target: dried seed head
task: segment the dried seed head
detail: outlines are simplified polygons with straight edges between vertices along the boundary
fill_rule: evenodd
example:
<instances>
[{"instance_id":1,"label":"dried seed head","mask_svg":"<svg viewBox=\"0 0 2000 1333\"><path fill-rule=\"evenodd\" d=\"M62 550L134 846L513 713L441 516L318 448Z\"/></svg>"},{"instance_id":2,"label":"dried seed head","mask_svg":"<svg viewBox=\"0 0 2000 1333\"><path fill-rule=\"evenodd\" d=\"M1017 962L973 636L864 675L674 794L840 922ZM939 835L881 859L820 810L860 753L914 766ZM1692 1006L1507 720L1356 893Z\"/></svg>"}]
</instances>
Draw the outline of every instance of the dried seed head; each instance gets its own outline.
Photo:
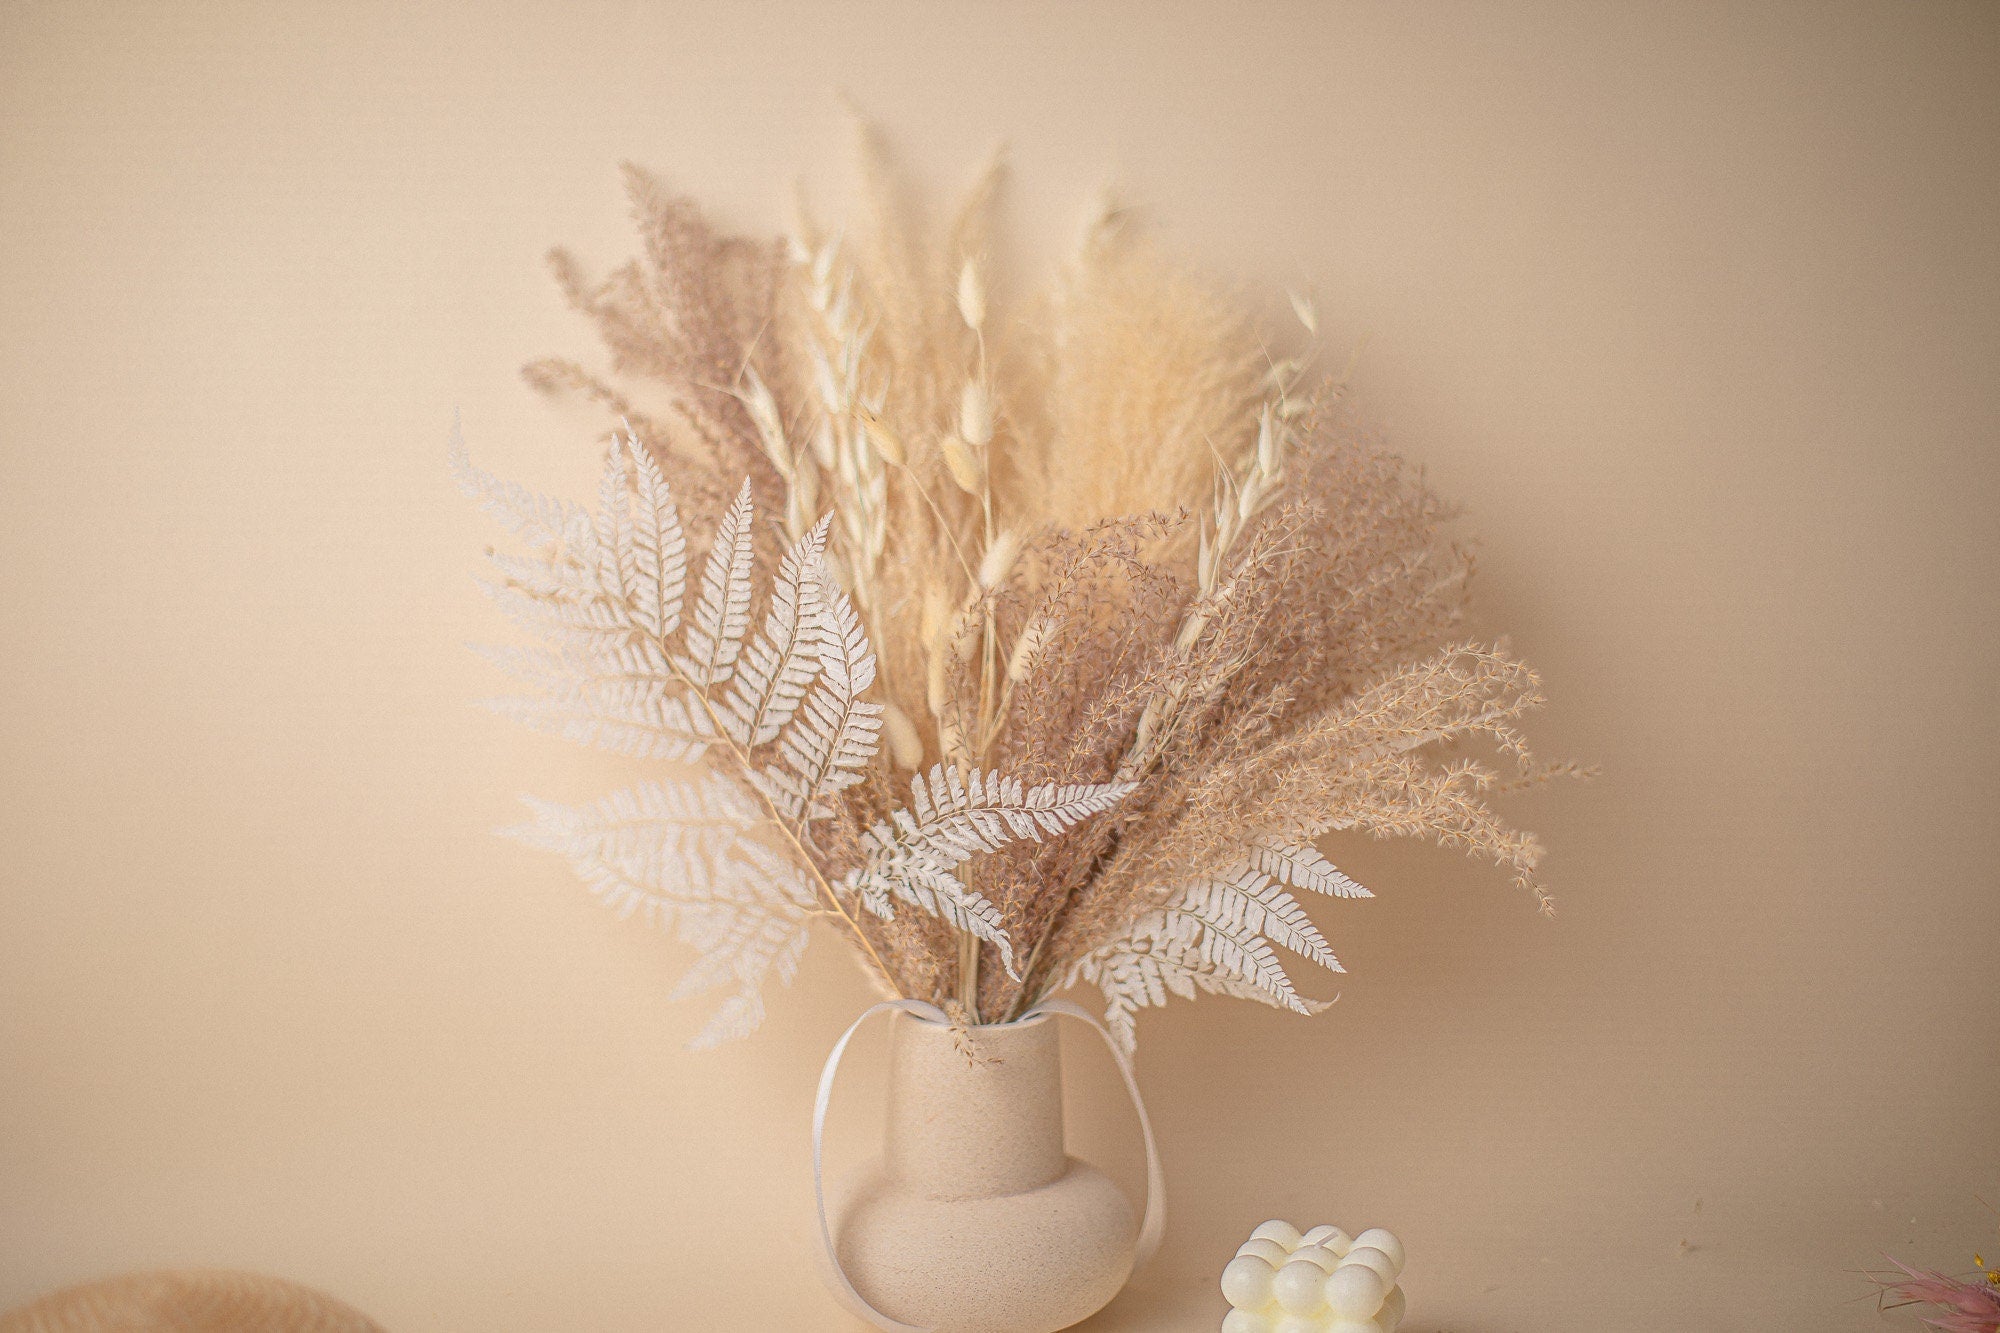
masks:
<instances>
[{"instance_id":1,"label":"dried seed head","mask_svg":"<svg viewBox=\"0 0 2000 1333\"><path fill-rule=\"evenodd\" d=\"M906 714L894 702L884 702L882 715L883 731L893 764L901 770L916 770L922 766L923 752L921 739L914 725Z\"/></svg>"},{"instance_id":2,"label":"dried seed head","mask_svg":"<svg viewBox=\"0 0 2000 1333\"><path fill-rule=\"evenodd\" d=\"M965 652L969 644L977 643L982 597L974 590L953 614L943 637L943 641L951 662L965 661Z\"/></svg>"},{"instance_id":3,"label":"dried seed head","mask_svg":"<svg viewBox=\"0 0 2000 1333\"><path fill-rule=\"evenodd\" d=\"M1310 297L1296 291L1287 292L1294 313L1309 334L1316 336L1318 331L1316 307Z\"/></svg>"},{"instance_id":4,"label":"dried seed head","mask_svg":"<svg viewBox=\"0 0 2000 1333\"><path fill-rule=\"evenodd\" d=\"M818 484L816 475L810 468L797 471L787 498L787 527L796 536L801 536L811 528L816 519L818 500Z\"/></svg>"},{"instance_id":5,"label":"dried seed head","mask_svg":"<svg viewBox=\"0 0 2000 1333\"><path fill-rule=\"evenodd\" d=\"M836 451L837 443L831 421L823 417L817 424L811 442L813 455L821 467L830 471L836 466Z\"/></svg>"},{"instance_id":6,"label":"dried seed head","mask_svg":"<svg viewBox=\"0 0 2000 1333\"><path fill-rule=\"evenodd\" d=\"M1050 623L1045 619L1037 619L1026 627L1017 640L1008 662L1006 675L1010 681L1018 682L1025 678L1046 641Z\"/></svg>"},{"instance_id":7,"label":"dried seed head","mask_svg":"<svg viewBox=\"0 0 2000 1333\"><path fill-rule=\"evenodd\" d=\"M782 476L789 478L794 466L790 448L785 439L781 415L773 395L753 366L746 365L743 370L745 387L738 395L758 432L760 443L766 455Z\"/></svg>"},{"instance_id":8,"label":"dried seed head","mask_svg":"<svg viewBox=\"0 0 2000 1333\"><path fill-rule=\"evenodd\" d=\"M824 350L815 342L809 346L815 387L823 405L829 413L839 412L843 403L843 396L833 368Z\"/></svg>"},{"instance_id":9,"label":"dried seed head","mask_svg":"<svg viewBox=\"0 0 2000 1333\"><path fill-rule=\"evenodd\" d=\"M1268 475L1276 472L1278 460L1278 436L1274 424L1272 408L1267 404L1261 414L1256 449L1257 469Z\"/></svg>"},{"instance_id":10,"label":"dried seed head","mask_svg":"<svg viewBox=\"0 0 2000 1333\"><path fill-rule=\"evenodd\" d=\"M936 584L925 586L920 617L920 629L921 641L927 652L936 647L944 631L953 610L949 596L943 587Z\"/></svg>"},{"instance_id":11,"label":"dried seed head","mask_svg":"<svg viewBox=\"0 0 2000 1333\"><path fill-rule=\"evenodd\" d=\"M811 278L816 287L824 288L830 280L832 268L840 241L836 238L824 244L812 260Z\"/></svg>"},{"instance_id":12,"label":"dried seed head","mask_svg":"<svg viewBox=\"0 0 2000 1333\"><path fill-rule=\"evenodd\" d=\"M903 465L906 460L906 454L901 440L881 419L875 412L865 407L856 409L867 438L879 456L893 465Z\"/></svg>"},{"instance_id":13,"label":"dried seed head","mask_svg":"<svg viewBox=\"0 0 2000 1333\"><path fill-rule=\"evenodd\" d=\"M926 587L920 617L921 638L926 660L926 703L934 718L942 718L948 696L948 671L951 649L950 632L954 619L954 609L944 588L935 584Z\"/></svg>"},{"instance_id":14,"label":"dried seed head","mask_svg":"<svg viewBox=\"0 0 2000 1333\"><path fill-rule=\"evenodd\" d=\"M860 501L863 497L858 494L863 484L866 444L859 432L849 440L849 447L837 452L835 474L847 490L856 493L855 498Z\"/></svg>"},{"instance_id":15,"label":"dried seed head","mask_svg":"<svg viewBox=\"0 0 2000 1333\"><path fill-rule=\"evenodd\" d=\"M1012 529L1003 529L987 547L980 564L978 575L980 585L989 590L996 588L1004 582L1018 559L1022 544L1021 534Z\"/></svg>"},{"instance_id":16,"label":"dried seed head","mask_svg":"<svg viewBox=\"0 0 2000 1333\"><path fill-rule=\"evenodd\" d=\"M962 266L958 280L957 297L958 310L968 328L977 331L983 326L986 310L986 302L984 285L975 262L969 257Z\"/></svg>"},{"instance_id":17,"label":"dried seed head","mask_svg":"<svg viewBox=\"0 0 2000 1333\"><path fill-rule=\"evenodd\" d=\"M1295 381L1304 368L1304 364L1299 358L1284 358L1273 361L1261 380L1264 384L1282 393Z\"/></svg>"},{"instance_id":18,"label":"dried seed head","mask_svg":"<svg viewBox=\"0 0 2000 1333\"><path fill-rule=\"evenodd\" d=\"M946 717L949 698L948 686L949 648L941 639L928 644L926 664L926 704L933 717L942 724Z\"/></svg>"},{"instance_id":19,"label":"dried seed head","mask_svg":"<svg viewBox=\"0 0 2000 1333\"><path fill-rule=\"evenodd\" d=\"M954 435L948 435L939 440L939 451L954 482L967 494L976 495L980 492L983 470L982 465L965 441Z\"/></svg>"},{"instance_id":20,"label":"dried seed head","mask_svg":"<svg viewBox=\"0 0 2000 1333\"><path fill-rule=\"evenodd\" d=\"M994 432L992 401L985 385L979 380L968 380L962 391L959 424L960 435L970 444L983 447L991 441Z\"/></svg>"}]
</instances>

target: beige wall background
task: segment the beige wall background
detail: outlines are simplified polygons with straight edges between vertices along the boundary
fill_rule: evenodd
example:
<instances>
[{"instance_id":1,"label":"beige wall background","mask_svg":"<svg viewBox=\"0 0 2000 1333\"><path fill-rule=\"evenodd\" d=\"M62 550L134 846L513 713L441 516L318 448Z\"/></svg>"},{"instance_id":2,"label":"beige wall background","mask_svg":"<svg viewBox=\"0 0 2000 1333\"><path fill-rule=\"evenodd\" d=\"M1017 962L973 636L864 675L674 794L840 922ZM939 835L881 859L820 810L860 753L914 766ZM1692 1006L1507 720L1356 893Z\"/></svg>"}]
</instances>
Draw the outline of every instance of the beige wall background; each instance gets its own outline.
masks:
<instances>
[{"instance_id":1,"label":"beige wall background","mask_svg":"<svg viewBox=\"0 0 2000 1333\"><path fill-rule=\"evenodd\" d=\"M1548 677L1544 748L1602 762L1604 780L1531 798L1520 813L1552 841L1557 920L1455 853L1367 842L1331 848L1380 898L1317 913L1350 968L1337 1009L1313 1023L1212 1000L1149 1018L1140 1071L1169 1161L1173 1226L1164 1256L1091 1328L1198 1331L1220 1319L1215 1273L1263 1217L1393 1226L1409 1241L1413 1331L1912 1328L1878 1311L1860 1272L1888 1253L1957 1270L2000 1247L2000 911L1995 904L2000 423L2000 14L1989 5L1213 4L104 4L0 3L0 772L0 1308L66 1282L154 1264L259 1267L328 1288L400 1331L842 1327L811 1275L807 1119L820 1057L867 996L860 973L827 938L756 1040L700 1057L681 1051L700 1014L664 1003L676 946L594 908L557 861L489 836L524 790L577 800L613 786L617 766L474 709L497 682L462 645L502 633L469 579L493 530L447 483L443 440L455 407L484 463L543 488L581 493L595 467L587 418L544 405L514 375L532 354L596 351L541 270L551 242L607 265L630 252L615 163L640 160L747 230L776 230L797 175L837 202L845 180L838 89L869 107L939 191L960 187L996 138L1014 147L1010 225L1022 255L1053 254L1100 185L1119 182L1195 258L1256 284L1312 287L1336 349L1367 339L1356 390L1366 413L1468 508L1484 550L1480 607ZM1137 1157L1104 1062L1075 1044L1071 1096L1082 1149L1131 1174ZM840 1155L861 1152L874 1114L867 1058L838 1103Z\"/></svg>"}]
</instances>

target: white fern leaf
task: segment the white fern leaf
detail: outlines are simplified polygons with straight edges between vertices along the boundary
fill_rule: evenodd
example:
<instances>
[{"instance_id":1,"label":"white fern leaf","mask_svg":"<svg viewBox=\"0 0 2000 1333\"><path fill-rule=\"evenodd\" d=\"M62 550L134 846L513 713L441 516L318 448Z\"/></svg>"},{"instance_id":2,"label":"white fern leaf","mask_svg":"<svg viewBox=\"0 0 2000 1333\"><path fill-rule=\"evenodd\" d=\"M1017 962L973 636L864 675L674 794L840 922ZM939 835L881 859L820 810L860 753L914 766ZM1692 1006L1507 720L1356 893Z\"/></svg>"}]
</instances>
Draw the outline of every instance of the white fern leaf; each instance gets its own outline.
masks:
<instances>
[{"instance_id":1,"label":"white fern leaf","mask_svg":"<svg viewBox=\"0 0 2000 1333\"><path fill-rule=\"evenodd\" d=\"M691 924L684 933L687 942L702 950L702 957L678 981L667 997L676 1002L698 997L732 981L758 980L775 970L781 983L789 983L803 951L807 928L804 922L788 917L733 908L723 911L688 909L682 915Z\"/></svg>"},{"instance_id":2,"label":"white fern leaf","mask_svg":"<svg viewBox=\"0 0 2000 1333\"><path fill-rule=\"evenodd\" d=\"M1314 892L1348 898L1371 898L1373 894L1333 866L1309 843L1296 845L1274 840L1258 848L1250 857L1250 865L1285 883Z\"/></svg>"},{"instance_id":3,"label":"white fern leaf","mask_svg":"<svg viewBox=\"0 0 2000 1333\"><path fill-rule=\"evenodd\" d=\"M638 511L629 536L631 571L627 578L628 596L636 623L656 641L663 642L679 628L686 584L685 536L665 478L652 452L635 437L628 436L625 443L631 457L633 486Z\"/></svg>"},{"instance_id":4,"label":"white fern leaf","mask_svg":"<svg viewBox=\"0 0 2000 1333\"><path fill-rule=\"evenodd\" d=\"M509 677L539 691L555 692L567 689L582 669L573 661L573 657L590 658L596 655L573 649L515 644L475 644L469 645L471 650L488 661Z\"/></svg>"},{"instance_id":5,"label":"white fern leaf","mask_svg":"<svg viewBox=\"0 0 2000 1333\"><path fill-rule=\"evenodd\" d=\"M544 541L534 555L522 556L490 551L489 556L502 581L484 586L508 616L525 629L549 641L574 644L619 643L636 628L625 591L625 576L617 561L618 538L613 523L579 508L567 510L568 528L560 536Z\"/></svg>"},{"instance_id":6,"label":"white fern leaf","mask_svg":"<svg viewBox=\"0 0 2000 1333\"><path fill-rule=\"evenodd\" d=\"M1336 973L1345 971L1305 912L1264 864L1270 858L1261 852L1218 876L1186 884L1162 908L1143 914L1125 936L1076 962L1066 982L1091 981L1105 993L1108 1025L1128 1049L1135 1038L1136 1010L1164 1003L1169 993L1192 999L1201 992L1226 994L1303 1014L1319 1013L1327 1004L1300 996L1272 949L1274 942ZM1316 856L1298 856L1299 848L1280 849L1305 883L1353 885Z\"/></svg>"},{"instance_id":7,"label":"white fern leaf","mask_svg":"<svg viewBox=\"0 0 2000 1333\"><path fill-rule=\"evenodd\" d=\"M641 759L656 759L674 763L694 763L704 756L709 742L694 735L681 700L660 698L644 687L633 686L584 689L571 698L500 697L481 701L489 710L536 730Z\"/></svg>"},{"instance_id":8,"label":"white fern leaf","mask_svg":"<svg viewBox=\"0 0 2000 1333\"><path fill-rule=\"evenodd\" d=\"M760 992L748 991L731 995L689 1044L690 1049L707 1049L748 1036L761 1026L765 1011Z\"/></svg>"},{"instance_id":9,"label":"white fern leaf","mask_svg":"<svg viewBox=\"0 0 2000 1333\"><path fill-rule=\"evenodd\" d=\"M698 960L673 993L682 999L734 981L737 987L691 1043L701 1049L748 1033L763 1017L762 985L771 976L788 985L807 942L807 911L814 897L794 863L744 834L759 821L762 811L738 783L712 771L682 783L647 783L577 809L529 799L536 819L508 833L563 855L599 899L625 917L640 912L698 951Z\"/></svg>"},{"instance_id":10,"label":"white fern leaf","mask_svg":"<svg viewBox=\"0 0 2000 1333\"><path fill-rule=\"evenodd\" d=\"M762 820L762 810L737 781L711 770L684 779L652 781L619 791L588 806L568 807L526 796L535 820L503 831L537 847L563 854L593 891L624 916L643 909L649 919L665 924L686 904L753 905L767 910L801 912L812 905L813 896L793 862L746 834Z\"/></svg>"},{"instance_id":11,"label":"white fern leaf","mask_svg":"<svg viewBox=\"0 0 2000 1333\"><path fill-rule=\"evenodd\" d=\"M999 908L965 883L953 872L914 865L905 867L896 877L864 884L859 889L859 900L872 912L886 919L893 919L896 901L912 905L941 919L953 927L996 945L1008 976L1017 978L1012 943Z\"/></svg>"},{"instance_id":12,"label":"white fern leaf","mask_svg":"<svg viewBox=\"0 0 2000 1333\"><path fill-rule=\"evenodd\" d=\"M752 749L771 741L800 705L819 665L816 619L820 585L817 568L825 547L831 517L829 513L784 555L761 633L744 649L721 712L725 725L739 743Z\"/></svg>"},{"instance_id":13,"label":"white fern leaf","mask_svg":"<svg viewBox=\"0 0 2000 1333\"><path fill-rule=\"evenodd\" d=\"M1019 780L976 770L962 775L958 769L939 764L912 779L912 807L893 812L889 821L875 825L865 836L869 860L855 875L860 877L891 876L906 865L921 865L936 869L950 870L976 853L993 851L1007 842L1024 838L1038 841L1046 834L1060 834L1088 817L1108 809L1132 789L1130 783L1050 785L1025 788Z\"/></svg>"},{"instance_id":14,"label":"white fern leaf","mask_svg":"<svg viewBox=\"0 0 2000 1333\"><path fill-rule=\"evenodd\" d=\"M597 584L609 598L629 612L634 609L634 588L637 578L630 499L631 480L624 440L615 438L607 448L604 469L600 479L598 505L593 517Z\"/></svg>"},{"instance_id":15,"label":"white fern leaf","mask_svg":"<svg viewBox=\"0 0 2000 1333\"><path fill-rule=\"evenodd\" d=\"M493 554L498 580L488 588L509 616L541 640L543 646L494 649L487 655L536 691L538 697L495 701L495 707L530 724L640 757L688 762L719 742L718 712L744 750L781 738L775 769L801 820L811 818L872 756L880 709L858 698L873 682L874 662L852 606L831 587L822 563L827 522L787 553L760 636L746 647L754 556L752 495L747 481L717 530L695 612L682 632L687 580L685 537L664 476L651 452L629 435L607 455L595 511L542 499L473 469L455 432L452 465L462 485L531 544L526 555ZM730 988L692 1044L703 1048L748 1032L764 1017L763 986L795 976L817 900L805 865L758 840L772 805L742 781L711 770L679 781L653 781L577 809L530 800L535 817L510 833L564 856L594 894L624 917L642 912L696 950L697 960L673 993L679 998Z\"/></svg>"},{"instance_id":16,"label":"white fern leaf","mask_svg":"<svg viewBox=\"0 0 2000 1333\"><path fill-rule=\"evenodd\" d=\"M488 588L510 618L553 646L545 651L515 649L495 659L540 688L544 698L494 701L491 706L532 726L636 756L684 761L699 758L712 736L706 707L690 708L665 654L662 638L677 626L685 585L684 541L663 476L645 446L628 437L607 453L598 512L537 507L541 502L495 483L509 504L528 513L527 524L545 538L558 518L566 527L561 536L531 556L491 554L503 581Z\"/></svg>"},{"instance_id":17,"label":"white fern leaf","mask_svg":"<svg viewBox=\"0 0 2000 1333\"><path fill-rule=\"evenodd\" d=\"M780 985L790 985L809 939L806 925L800 921L748 911L714 912L702 918L698 933L683 927L682 938L703 951L700 959L679 982L668 997L678 1002L734 982L737 988L712 1015L688 1045L699 1051L745 1036L761 1024L765 1012L761 987L773 975Z\"/></svg>"},{"instance_id":18,"label":"white fern leaf","mask_svg":"<svg viewBox=\"0 0 2000 1333\"><path fill-rule=\"evenodd\" d=\"M632 632L624 607L594 595L544 594L531 590L524 582L486 583L484 588L512 623L549 643L582 647L617 646L627 642Z\"/></svg>"},{"instance_id":19,"label":"white fern leaf","mask_svg":"<svg viewBox=\"0 0 2000 1333\"><path fill-rule=\"evenodd\" d=\"M1128 1057L1136 1051L1136 1013L1142 1008L1162 1006L1170 995L1192 1000L1202 993L1218 994L1280 1007L1279 1002L1266 991L1209 968L1197 957L1191 956L1191 945L1171 932L1164 913L1155 912L1142 921L1127 939L1078 959L1066 976L1066 986L1088 981L1099 986L1106 999L1106 1024Z\"/></svg>"},{"instance_id":20,"label":"white fern leaf","mask_svg":"<svg viewBox=\"0 0 2000 1333\"><path fill-rule=\"evenodd\" d=\"M1192 910L1167 909L1167 929L1174 938L1192 950L1176 957L1199 973L1222 976L1264 993L1272 1004L1304 1014L1313 1012L1296 990L1268 942L1258 935L1237 936L1225 923L1214 922Z\"/></svg>"},{"instance_id":21,"label":"white fern leaf","mask_svg":"<svg viewBox=\"0 0 2000 1333\"><path fill-rule=\"evenodd\" d=\"M455 413L448 446L450 474L462 492L479 502L484 509L511 532L534 544L554 544L563 542L567 534L588 521L579 506L533 493L514 483L507 482L475 466L464 443L459 419Z\"/></svg>"},{"instance_id":22,"label":"white fern leaf","mask_svg":"<svg viewBox=\"0 0 2000 1333\"><path fill-rule=\"evenodd\" d=\"M578 606L599 602L606 604L606 613L621 627L629 623L617 599L605 596L596 562L597 541L594 526L585 548L589 554L587 562L578 560L568 548L536 556L518 556L499 551L488 552L488 558L502 576L503 587L527 597Z\"/></svg>"},{"instance_id":23,"label":"white fern leaf","mask_svg":"<svg viewBox=\"0 0 2000 1333\"><path fill-rule=\"evenodd\" d=\"M887 917L896 897L943 915L936 903L962 914L966 920L952 922L996 944L1011 976L1012 947L991 904L956 878L955 868L975 854L994 851L1006 842L1061 833L1111 806L1132 789L1129 783L1024 786L1019 780L975 770L965 775L941 764L912 778L912 804L865 833L866 861L843 882L870 910Z\"/></svg>"},{"instance_id":24,"label":"white fern leaf","mask_svg":"<svg viewBox=\"0 0 2000 1333\"><path fill-rule=\"evenodd\" d=\"M493 555L499 579L490 589L508 614L546 646L498 650L494 659L540 691L537 698L500 701L497 707L531 724L640 757L690 761L717 744L731 745L751 775L747 783L715 773L648 783L579 809L534 802L535 818L513 833L565 856L592 891L622 915L641 913L675 931L700 956L675 993L689 995L734 986L695 1042L705 1046L746 1031L762 1019L764 982L791 978L806 942L805 923L817 906L805 859L793 861L748 834L774 815L796 835L833 809L831 797L860 779L878 749L884 707L865 700L877 666L856 608L823 562L833 516L823 518L783 556L758 632L750 634L754 510L748 482L717 528L693 612L684 617L687 575L684 534L658 461L629 435L608 453L596 512L541 499L475 470L455 435L453 465L462 483L532 543L527 555ZM863 835L863 860L840 888L880 916L911 905L994 945L1010 975L1016 968L1000 909L960 878L966 860L1014 841L1059 835L1124 797L1130 784L1024 786L1018 779L937 768L912 780L912 803ZM1247 939L1219 935L1206 964L1222 984L1274 984L1259 966L1268 949L1253 931Z\"/></svg>"},{"instance_id":25,"label":"white fern leaf","mask_svg":"<svg viewBox=\"0 0 2000 1333\"><path fill-rule=\"evenodd\" d=\"M656 645L644 639L612 647L565 645L552 650L515 645L477 648L503 670L537 690L540 697L504 697L482 701L489 709L540 730L635 757L691 763L701 758L714 738L705 709L689 707L678 683L666 673Z\"/></svg>"},{"instance_id":26,"label":"white fern leaf","mask_svg":"<svg viewBox=\"0 0 2000 1333\"><path fill-rule=\"evenodd\" d=\"M685 652L677 661L697 688L707 689L725 682L733 672L749 622L753 552L754 507L748 478L718 526L702 576L701 593L685 633Z\"/></svg>"},{"instance_id":27,"label":"white fern leaf","mask_svg":"<svg viewBox=\"0 0 2000 1333\"><path fill-rule=\"evenodd\" d=\"M883 708L858 697L874 682L875 661L857 612L822 560L817 567L819 589L815 630L819 669L804 703L778 736L778 760L760 770L759 782L781 817L800 825L833 812L828 797L857 781L877 749Z\"/></svg>"},{"instance_id":28,"label":"white fern leaf","mask_svg":"<svg viewBox=\"0 0 2000 1333\"><path fill-rule=\"evenodd\" d=\"M1266 938L1331 971L1344 971L1314 923L1285 889L1264 872L1245 866L1231 876L1197 882L1181 892L1174 906L1195 916L1206 925L1242 942Z\"/></svg>"},{"instance_id":29,"label":"white fern leaf","mask_svg":"<svg viewBox=\"0 0 2000 1333\"><path fill-rule=\"evenodd\" d=\"M559 691L579 681L605 682L630 681L655 684L666 690L680 687L658 645L647 639L629 636L620 642L561 643L548 647L525 645L473 645L473 650L516 679L543 691Z\"/></svg>"}]
</instances>

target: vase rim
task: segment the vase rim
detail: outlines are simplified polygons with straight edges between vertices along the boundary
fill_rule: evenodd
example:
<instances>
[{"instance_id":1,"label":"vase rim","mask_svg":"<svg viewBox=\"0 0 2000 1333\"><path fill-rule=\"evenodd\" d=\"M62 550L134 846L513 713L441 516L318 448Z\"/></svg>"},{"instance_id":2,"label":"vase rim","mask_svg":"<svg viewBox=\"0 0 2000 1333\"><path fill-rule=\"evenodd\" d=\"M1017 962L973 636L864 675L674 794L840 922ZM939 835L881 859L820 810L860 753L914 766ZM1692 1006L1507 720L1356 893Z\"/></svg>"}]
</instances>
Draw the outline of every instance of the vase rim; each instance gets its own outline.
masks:
<instances>
[{"instance_id":1,"label":"vase rim","mask_svg":"<svg viewBox=\"0 0 2000 1333\"><path fill-rule=\"evenodd\" d=\"M990 1031L1025 1027L1055 1017L1051 1012L1030 1012L1018 1018L1001 1022L985 1022L966 1024L973 1031ZM952 1021L904 1010L901 1016L917 1023L936 1028L949 1028L953 1026Z\"/></svg>"}]
</instances>

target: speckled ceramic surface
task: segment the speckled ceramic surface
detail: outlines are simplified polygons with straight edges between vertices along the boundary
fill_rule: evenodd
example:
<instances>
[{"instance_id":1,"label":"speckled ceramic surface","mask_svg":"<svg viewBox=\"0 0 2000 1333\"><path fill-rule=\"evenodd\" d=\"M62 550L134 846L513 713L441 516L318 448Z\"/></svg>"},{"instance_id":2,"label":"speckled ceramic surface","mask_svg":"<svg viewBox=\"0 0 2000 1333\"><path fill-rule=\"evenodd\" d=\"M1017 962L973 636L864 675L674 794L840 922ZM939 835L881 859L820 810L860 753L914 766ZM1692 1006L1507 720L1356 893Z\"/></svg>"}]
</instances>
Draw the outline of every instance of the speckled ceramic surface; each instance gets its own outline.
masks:
<instances>
[{"instance_id":1,"label":"speckled ceramic surface","mask_svg":"<svg viewBox=\"0 0 2000 1333\"><path fill-rule=\"evenodd\" d=\"M1138 1227L1133 1205L1109 1178L1064 1151L1060 1054L1055 1021L1045 1014L1014 1024L972 1028L970 1045L943 1025L900 1013L894 1022L883 1157L862 1170L835 1196L835 1244L848 1278L871 1305L892 1318L950 1333L1051 1333L1086 1318L1115 1297L1133 1268Z\"/></svg>"}]
</instances>

